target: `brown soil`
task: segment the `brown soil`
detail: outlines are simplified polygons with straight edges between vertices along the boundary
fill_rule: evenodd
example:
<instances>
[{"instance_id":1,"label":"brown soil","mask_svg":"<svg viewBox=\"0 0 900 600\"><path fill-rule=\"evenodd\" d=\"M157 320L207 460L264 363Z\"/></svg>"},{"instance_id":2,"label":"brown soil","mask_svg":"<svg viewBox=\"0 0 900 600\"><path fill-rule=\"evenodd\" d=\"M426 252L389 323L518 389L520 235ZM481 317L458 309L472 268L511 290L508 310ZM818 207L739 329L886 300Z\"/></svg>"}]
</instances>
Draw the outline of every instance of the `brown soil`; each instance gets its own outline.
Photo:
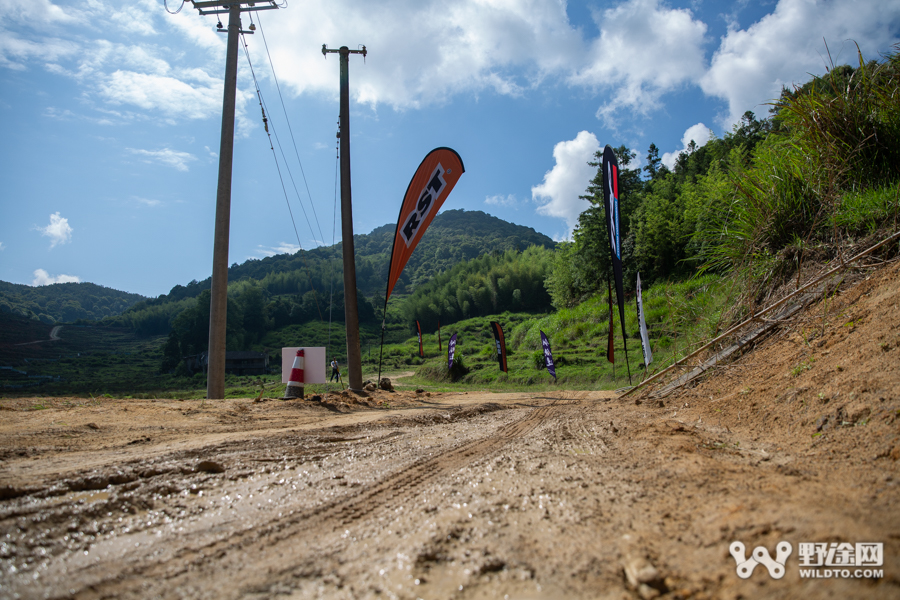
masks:
<instances>
[{"instance_id":1,"label":"brown soil","mask_svg":"<svg viewBox=\"0 0 900 600\"><path fill-rule=\"evenodd\" d=\"M315 400L226 401L30 399L0 400L0 597L9 598L629 598L900 598L900 265L894 263L793 320L752 351L690 389L659 402L602 392L480 393L386 393ZM883 543L883 578L800 579L799 543ZM728 546L735 541L774 553L779 541L793 544L783 579L773 579L761 564L747 580L739 578Z\"/></svg>"}]
</instances>

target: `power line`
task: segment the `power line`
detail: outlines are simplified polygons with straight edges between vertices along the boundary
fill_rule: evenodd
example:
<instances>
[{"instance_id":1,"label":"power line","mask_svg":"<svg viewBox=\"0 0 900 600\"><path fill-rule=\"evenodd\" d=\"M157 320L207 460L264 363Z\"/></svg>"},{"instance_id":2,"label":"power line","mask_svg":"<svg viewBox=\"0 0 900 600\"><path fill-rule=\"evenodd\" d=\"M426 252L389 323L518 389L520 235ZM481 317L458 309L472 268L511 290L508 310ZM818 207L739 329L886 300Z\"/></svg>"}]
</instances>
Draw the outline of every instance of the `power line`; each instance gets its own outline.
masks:
<instances>
[{"instance_id":1,"label":"power line","mask_svg":"<svg viewBox=\"0 0 900 600\"><path fill-rule=\"evenodd\" d=\"M184 6L184 4L188 1L186 0L182 0L181 4L178 9L174 11L174 12L169 9L168 4L168 0L164 0L164 6L166 11L170 14L175 15L180 13Z\"/></svg>"},{"instance_id":2,"label":"power line","mask_svg":"<svg viewBox=\"0 0 900 600\"><path fill-rule=\"evenodd\" d=\"M278 135L273 122L273 132L275 137L275 141L279 146L279 151L282 155L286 171L287 171L302 211L307 222L311 234L314 240L315 238L315 234L299 193L286 157ZM267 105L263 99L263 104L267 110L268 109ZM321 236L321 227L319 231ZM321 244L324 245L324 239Z\"/></svg>"},{"instance_id":3,"label":"power line","mask_svg":"<svg viewBox=\"0 0 900 600\"><path fill-rule=\"evenodd\" d=\"M277 77L268 47L260 17L258 14L257 19L269 62L280 100L285 118L287 123L291 139L295 152L309 199L310 204L318 227L323 244L325 239L315 210L315 205L312 199L308 184L299 154L289 118L288 117Z\"/></svg>"},{"instance_id":4,"label":"power line","mask_svg":"<svg viewBox=\"0 0 900 600\"><path fill-rule=\"evenodd\" d=\"M328 342L328 347L331 348L330 344L331 336L332 320L334 287L334 265L337 258L336 247L335 245L336 233L337 192L338 188L339 161L339 142L336 141L336 153L335 168L334 191L333 216L332 243L332 260L330 261L329 278L330 291L329 310Z\"/></svg>"},{"instance_id":5,"label":"power line","mask_svg":"<svg viewBox=\"0 0 900 600\"><path fill-rule=\"evenodd\" d=\"M290 179L305 219L307 222L311 235L314 239L316 238L314 229L313 229L306 210L304 206L295 182L282 146L280 142L280 138L272 121L272 129L275 136L275 141L279 146L279 150L281 153L284 160L284 165ZM255 72L250 61L249 52L247 48L245 39L242 37L245 48L245 54L250 65L251 71L257 90L259 90L258 82L255 76ZM268 111L268 107L264 100L260 95L262 105L265 111ZM322 243L324 246L324 237L321 233L321 228L319 227L321 237L323 238ZM299 242L299 235L298 237L298 244ZM269 114L271 116L270 111ZM267 132L268 134L268 127ZM318 219L317 224L318 226Z\"/></svg>"},{"instance_id":6,"label":"power line","mask_svg":"<svg viewBox=\"0 0 900 600\"><path fill-rule=\"evenodd\" d=\"M284 181L271 138L268 125L268 120L266 116L266 108L250 57L248 49L244 35L242 33L241 40L245 55L247 59L258 97L262 113L262 117L265 129L270 142L270 149L272 150L277 172L282 186L283 192L300 249L302 250L302 245L290 205ZM310 270L305 257L302 253L301 258L308 276L311 289L314 293L314 298L321 322L325 322L318 302L318 297ZM273 132L275 128L273 122L272 126ZM276 131L276 140L278 140Z\"/></svg>"}]
</instances>

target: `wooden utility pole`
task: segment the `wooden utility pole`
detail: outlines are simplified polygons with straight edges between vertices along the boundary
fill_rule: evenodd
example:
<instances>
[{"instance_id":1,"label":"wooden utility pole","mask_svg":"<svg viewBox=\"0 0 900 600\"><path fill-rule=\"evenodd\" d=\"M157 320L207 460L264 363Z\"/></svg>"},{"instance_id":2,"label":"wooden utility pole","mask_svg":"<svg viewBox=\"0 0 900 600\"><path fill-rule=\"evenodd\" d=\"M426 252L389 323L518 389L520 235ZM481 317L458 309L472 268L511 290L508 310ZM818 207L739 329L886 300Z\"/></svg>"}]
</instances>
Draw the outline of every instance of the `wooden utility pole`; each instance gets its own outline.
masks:
<instances>
[{"instance_id":1,"label":"wooden utility pole","mask_svg":"<svg viewBox=\"0 0 900 600\"><path fill-rule=\"evenodd\" d=\"M210 310L207 399L223 399L225 395L225 363L229 240L234 131L234 122L236 95L238 44L240 34L254 32L240 30L240 12L277 9L278 5L272 0L212 0L208 1L192 1L192 5L203 15L228 13L226 57L216 208ZM218 32L226 31L219 21Z\"/></svg>"},{"instance_id":2,"label":"wooden utility pole","mask_svg":"<svg viewBox=\"0 0 900 600\"><path fill-rule=\"evenodd\" d=\"M340 119L339 123L340 149L342 231L345 319L347 341L348 383L351 390L362 390L362 377L357 288L356 282L351 193L350 145L349 124L349 78L348 71L350 54L362 54L364 58L368 54L364 45L361 50L350 50L346 45L337 50L328 48L323 44L321 53L340 53Z\"/></svg>"}]
</instances>

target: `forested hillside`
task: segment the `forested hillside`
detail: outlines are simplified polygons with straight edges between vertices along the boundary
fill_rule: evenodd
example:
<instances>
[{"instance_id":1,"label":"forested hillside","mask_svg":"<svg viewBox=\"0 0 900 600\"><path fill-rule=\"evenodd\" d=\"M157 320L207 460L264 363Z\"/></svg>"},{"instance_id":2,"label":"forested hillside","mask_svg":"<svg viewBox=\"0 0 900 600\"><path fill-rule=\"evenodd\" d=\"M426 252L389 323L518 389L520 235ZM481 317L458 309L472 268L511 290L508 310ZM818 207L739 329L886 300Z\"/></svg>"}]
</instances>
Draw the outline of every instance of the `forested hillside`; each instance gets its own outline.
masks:
<instances>
[{"instance_id":1,"label":"forested hillside","mask_svg":"<svg viewBox=\"0 0 900 600\"><path fill-rule=\"evenodd\" d=\"M633 290L638 270L646 286L660 280L678 280L702 272L739 274L744 280L750 299L795 273L807 259L825 260L839 252L843 244L896 221L900 213L897 183L900 176L900 61L895 50L881 62L859 60L859 66L840 66L796 89L785 89L780 99L773 102L769 118L761 120L748 111L731 132L700 147L693 142L678 157L672 170L661 163L656 145L650 144L643 169L629 169L637 154L624 146L615 149L620 167L619 186L626 288ZM572 241L559 246L547 283L556 308L573 306L605 288L610 261L602 204L600 169L584 195L593 205L581 215Z\"/></svg>"},{"instance_id":2,"label":"forested hillside","mask_svg":"<svg viewBox=\"0 0 900 600\"><path fill-rule=\"evenodd\" d=\"M36 287L0 281L0 311L36 319L48 324L59 322L70 322L80 319L94 321L117 315L146 298L140 295L124 292L89 283L59 283Z\"/></svg>"},{"instance_id":3,"label":"forested hillside","mask_svg":"<svg viewBox=\"0 0 900 600\"><path fill-rule=\"evenodd\" d=\"M397 285L396 293L407 293L424 281L464 260L475 258L487 252L521 251L533 245L551 249L556 245L550 238L530 228L513 224L480 211L446 210L436 217L412 255ZM309 290L307 268L312 273L317 289L328 287L329 274L334 267L336 285L342 283L342 244L338 242L335 246L318 248L310 251L279 255L232 266L229 272L229 281L256 279L271 293L303 293ZM369 297L380 294L382 298L385 290L388 262L392 248L396 224L386 224L365 235L354 235L354 246L357 262L357 284L361 293ZM293 278L284 274L296 273ZM209 279L204 284L209 288Z\"/></svg>"},{"instance_id":4,"label":"forested hillside","mask_svg":"<svg viewBox=\"0 0 900 600\"><path fill-rule=\"evenodd\" d=\"M533 246L522 252L510 250L502 254L494 253L484 255L479 258L460 263L451 269L436 276L427 283L418 287L403 305L407 323L419 319L424 331L430 332L438 329L438 323L448 324L465 319L508 311L519 312L543 312L551 309L550 298L544 284L553 260L553 251L539 246Z\"/></svg>"},{"instance_id":5,"label":"forested hillside","mask_svg":"<svg viewBox=\"0 0 900 600\"><path fill-rule=\"evenodd\" d=\"M438 215L422 239L395 288L388 318L395 326L391 330L406 331L409 311L402 308L402 297L455 266L473 261L467 272L476 273L460 296L462 310L448 312L446 323L475 314L486 314L507 300L522 298L516 305L523 310L546 310L551 307L543 285L554 241L530 228L515 225L479 211L448 210ZM267 347L268 334L310 322L344 322L342 244L250 261L229 268L227 343L228 350ZM103 320L104 325L128 327L141 336L169 335L163 369L175 368L181 357L205 351L208 338L210 280L174 286L170 293L139 302L120 315ZM358 282L360 323L372 326L380 320L395 225L385 225L368 234L354 236ZM485 283L503 291L500 296L493 292L493 304L485 305L481 300ZM525 260L540 259L526 266L518 255L534 246ZM497 266L490 258L474 261L481 256L506 257L499 260L506 266ZM474 293L480 300L465 302L466 293Z\"/></svg>"},{"instance_id":6,"label":"forested hillside","mask_svg":"<svg viewBox=\"0 0 900 600\"><path fill-rule=\"evenodd\" d=\"M641 169L635 168L637 153L622 145L615 149L620 165L619 185L628 337L637 338L633 291L638 271L644 284L651 347L669 361L768 299L781 285L800 280L805 271L897 230L900 223L900 64L896 50L881 60L838 67L796 89L785 90L764 119L748 111L729 133L681 153L671 169L662 164L657 147L651 143ZM438 215L414 253L391 298L388 314L388 342L402 342L418 319L427 333L456 322L481 345L477 359L461 346L474 370L466 381L487 382L492 348L486 328L491 317L511 326L509 348L533 368L540 368L539 331L545 331L570 364L583 366L584 383L608 377L603 355L608 328L607 275L610 263L599 170L585 185L590 207L581 214L572 241L557 245L544 235L479 212L449 211ZM300 339L315 340L342 358L343 336L343 307L341 244L246 262L229 269L227 349L276 349ZM208 280L175 286L169 294L138 302L117 316L107 316L101 324L126 327L139 336L168 335L161 365L163 372L177 372L182 357L207 349L210 287ZM103 299L91 284L60 284L39 289L0 283L0 308L7 311L26 305L29 315L48 322L86 317L87 310L113 315L119 305ZM377 344L394 225L387 225L355 238L361 321L367 342ZM422 364L412 340L384 349L394 366ZM69 288L83 294L82 313L68 297L49 295ZM431 373L446 374L446 356L429 355ZM895 257L900 251L896 243L884 250L883 258ZM12 288L21 293L14 304L3 293ZM51 313L53 299L70 312ZM628 344L634 354L641 347L636 339Z\"/></svg>"},{"instance_id":7,"label":"forested hillside","mask_svg":"<svg viewBox=\"0 0 900 600\"><path fill-rule=\"evenodd\" d=\"M883 60L838 67L796 89L785 90L765 120L749 113L722 139L714 139L699 149L694 143L678 157L672 170L662 165L655 145L650 146L643 170L629 169L637 155L624 146L615 149L621 168L619 184L626 291L625 325L632 373L642 361L633 289L637 270L642 275L644 305L654 359L651 370L668 366L763 304L768 305L817 272L896 234L900 223L900 62L896 50ZM506 326L510 369L506 374L497 369L492 338L484 319L471 319L444 330L461 334L457 352L465 356L465 368L448 374L445 356L430 345L426 360L417 362L414 339L406 342L405 364L420 364L419 376L437 381L451 380L480 385L531 385L551 378L545 373L539 332L544 331L552 340L558 376L566 385L593 384L617 385L615 367L604 359L610 319L605 275L610 266L599 170L584 194L593 206L582 214L573 241L558 246L545 282L557 310L548 315L501 314L500 308L491 317ZM450 297L452 288L439 288L436 281L411 295L408 308L422 314L426 295ZM900 252L897 240L880 248L877 260L896 260ZM614 322L618 378L624 376L619 324ZM392 347L385 352L393 359L402 359Z\"/></svg>"}]
</instances>

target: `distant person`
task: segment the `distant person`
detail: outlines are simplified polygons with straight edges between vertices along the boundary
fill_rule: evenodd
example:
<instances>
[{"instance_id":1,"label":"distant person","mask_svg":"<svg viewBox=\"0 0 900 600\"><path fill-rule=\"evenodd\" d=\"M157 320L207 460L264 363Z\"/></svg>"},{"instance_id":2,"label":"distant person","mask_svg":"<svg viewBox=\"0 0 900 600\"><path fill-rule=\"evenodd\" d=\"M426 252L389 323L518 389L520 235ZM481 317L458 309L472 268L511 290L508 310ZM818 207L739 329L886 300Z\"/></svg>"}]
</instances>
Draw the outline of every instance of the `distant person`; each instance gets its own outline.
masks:
<instances>
[{"instance_id":1,"label":"distant person","mask_svg":"<svg viewBox=\"0 0 900 600\"><path fill-rule=\"evenodd\" d=\"M332 369L331 376L329 381L339 381L340 376L338 363L336 357L334 357L330 364Z\"/></svg>"}]
</instances>

